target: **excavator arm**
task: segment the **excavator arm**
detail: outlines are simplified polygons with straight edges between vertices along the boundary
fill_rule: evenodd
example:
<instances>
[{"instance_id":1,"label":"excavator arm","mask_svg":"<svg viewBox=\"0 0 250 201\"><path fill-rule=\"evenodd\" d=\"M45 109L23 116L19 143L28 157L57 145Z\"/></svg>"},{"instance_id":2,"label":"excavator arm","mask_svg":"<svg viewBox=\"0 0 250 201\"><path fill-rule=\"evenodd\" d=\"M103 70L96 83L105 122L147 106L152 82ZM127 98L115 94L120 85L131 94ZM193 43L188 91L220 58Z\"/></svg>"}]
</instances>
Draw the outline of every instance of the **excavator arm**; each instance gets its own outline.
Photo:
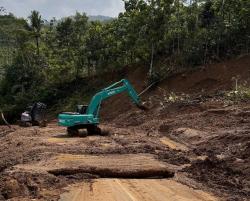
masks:
<instances>
[{"instance_id":1,"label":"excavator arm","mask_svg":"<svg viewBox=\"0 0 250 201\"><path fill-rule=\"evenodd\" d=\"M139 107L141 106L141 102L139 97L137 94L137 93L128 80L124 79L120 80L122 81L117 82L106 88L94 95L88 107L86 114L91 114L96 118L98 117L101 104L102 101L110 97L121 93L126 91L132 100L132 102L138 106Z\"/></svg>"}]
</instances>

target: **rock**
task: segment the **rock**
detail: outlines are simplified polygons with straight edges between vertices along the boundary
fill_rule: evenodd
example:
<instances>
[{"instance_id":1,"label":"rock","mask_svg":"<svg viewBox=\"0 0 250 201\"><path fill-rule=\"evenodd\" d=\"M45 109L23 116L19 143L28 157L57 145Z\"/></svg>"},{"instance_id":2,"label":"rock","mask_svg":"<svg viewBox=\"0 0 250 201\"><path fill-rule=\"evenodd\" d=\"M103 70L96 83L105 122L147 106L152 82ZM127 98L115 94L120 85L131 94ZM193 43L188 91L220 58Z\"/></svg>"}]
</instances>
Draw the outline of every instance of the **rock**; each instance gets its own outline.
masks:
<instances>
[{"instance_id":1,"label":"rock","mask_svg":"<svg viewBox=\"0 0 250 201\"><path fill-rule=\"evenodd\" d=\"M200 137L200 135L204 132L195 129L187 128L178 128L177 130L176 128L176 133L179 134L181 134L188 138L199 137Z\"/></svg>"},{"instance_id":2,"label":"rock","mask_svg":"<svg viewBox=\"0 0 250 201\"><path fill-rule=\"evenodd\" d=\"M5 185L2 191L2 195L7 199L8 199L20 196L28 195L29 193L28 188L21 184L21 186L18 181L15 179L10 179L5 182Z\"/></svg>"}]
</instances>

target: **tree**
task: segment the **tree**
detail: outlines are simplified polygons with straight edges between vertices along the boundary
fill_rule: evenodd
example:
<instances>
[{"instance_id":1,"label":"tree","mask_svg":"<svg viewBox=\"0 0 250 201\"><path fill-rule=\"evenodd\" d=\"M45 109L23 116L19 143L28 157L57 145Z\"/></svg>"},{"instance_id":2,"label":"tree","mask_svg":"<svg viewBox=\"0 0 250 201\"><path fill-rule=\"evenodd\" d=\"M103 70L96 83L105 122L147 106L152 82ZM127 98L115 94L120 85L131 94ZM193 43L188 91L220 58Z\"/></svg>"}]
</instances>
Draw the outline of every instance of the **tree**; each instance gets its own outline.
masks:
<instances>
[{"instance_id":1,"label":"tree","mask_svg":"<svg viewBox=\"0 0 250 201\"><path fill-rule=\"evenodd\" d=\"M72 18L66 18L56 25L56 40L57 46L56 51L59 55L60 56L61 64L62 65L70 71L70 67L74 69L74 77L76 80L79 76L81 68L82 70L85 66L86 61L85 42L85 36L87 32L88 24L88 18L85 13L82 14L77 12Z\"/></svg>"},{"instance_id":2,"label":"tree","mask_svg":"<svg viewBox=\"0 0 250 201\"><path fill-rule=\"evenodd\" d=\"M35 11L32 11L30 16L28 17L30 21L30 25L31 31L33 32L36 42L37 54L39 57L39 42L40 34L43 23L43 21L40 14L38 13L40 12L33 10Z\"/></svg>"},{"instance_id":3,"label":"tree","mask_svg":"<svg viewBox=\"0 0 250 201\"><path fill-rule=\"evenodd\" d=\"M17 103L16 97L23 98L36 96L43 97L50 92L60 85L65 86L67 82L78 81L83 77L90 76L95 73L112 70L121 67L139 63L148 67L148 73L152 79L156 75L166 76L166 74L175 71L180 67L187 68L242 54L249 53L250 41L250 0L244 0L125 0L125 12L119 14L118 18L104 23L98 22L90 22L86 14L77 12L75 15L58 20L53 19L44 23L39 12L33 11L28 19L29 23L25 20L16 18L13 14L7 14L0 6L0 81L3 80L0 85L9 86L0 89L2 100L9 100L4 103L12 102ZM43 84L44 94L36 87ZM47 67L41 69L41 64ZM10 90L13 85L15 90ZM9 91L13 91L8 97Z\"/></svg>"},{"instance_id":4,"label":"tree","mask_svg":"<svg viewBox=\"0 0 250 201\"><path fill-rule=\"evenodd\" d=\"M103 40L102 35L103 25L99 22L91 22L86 37L86 51L87 57L88 73L89 77L91 73L91 67L93 71L98 64L99 64L101 56L102 56L103 44Z\"/></svg>"},{"instance_id":5,"label":"tree","mask_svg":"<svg viewBox=\"0 0 250 201\"><path fill-rule=\"evenodd\" d=\"M6 13L6 9L2 6L0 6L0 15L5 15Z\"/></svg>"},{"instance_id":6,"label":"tree","mask_svg":"<svg viewBox=\"0 0 250 201\"><path fill-rule=\"evenodd\" d=\"M80 70L84 68L86 61L85 43L84 39L85 40L84 36L86 35L88 27L88 18L85 13L82 14L78 12L77 11L73 19L73 36L72 41L73 39L73 43L72 45L75 50L74 52L75 70L75 78L78 79L79 77Z\"/></svg>"}]
</instances>

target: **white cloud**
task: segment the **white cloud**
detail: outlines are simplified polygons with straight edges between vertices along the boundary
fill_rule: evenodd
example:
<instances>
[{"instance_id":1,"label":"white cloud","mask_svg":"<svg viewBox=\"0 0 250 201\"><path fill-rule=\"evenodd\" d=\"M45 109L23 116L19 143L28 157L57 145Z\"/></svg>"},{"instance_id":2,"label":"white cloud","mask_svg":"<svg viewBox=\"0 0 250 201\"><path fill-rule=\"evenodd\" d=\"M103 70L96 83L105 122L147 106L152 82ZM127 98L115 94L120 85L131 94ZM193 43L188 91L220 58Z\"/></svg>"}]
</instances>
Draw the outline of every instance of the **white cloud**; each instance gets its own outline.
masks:
<instances>
[{"instance_id":1,"label":"white cloud","mask_svg":"<svg viewBox=\"0 0 250 201\"><path fill-rule=\"evenodd\" d=\"M81 12L85 12L89 15L103 15L115 17L121 12L124 11L124 4L122 0L0 0L0 6L5 7L7 11L12 13L17 16L26 18L30 14L31 10L38 10L44 18L49 19L53 17L59 18L68 16L72 15L77 11Z\"/></svg>"}]
</instances>

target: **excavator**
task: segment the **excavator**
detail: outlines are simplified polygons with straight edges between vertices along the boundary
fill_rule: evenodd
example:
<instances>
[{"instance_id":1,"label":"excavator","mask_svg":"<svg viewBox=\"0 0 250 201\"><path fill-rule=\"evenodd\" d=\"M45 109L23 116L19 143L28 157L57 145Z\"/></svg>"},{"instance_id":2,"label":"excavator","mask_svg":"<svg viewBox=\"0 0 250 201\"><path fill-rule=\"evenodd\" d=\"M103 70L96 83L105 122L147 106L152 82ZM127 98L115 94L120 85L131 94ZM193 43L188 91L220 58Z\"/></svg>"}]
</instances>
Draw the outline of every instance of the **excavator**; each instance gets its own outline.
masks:
<instances>
[{"instance_id":1,"label":"excavator","mask_svg":"<svg viewBox=\"0 0 250 201\"><path fill-rule=\"evenodd\" d=\"M125 92L127 92L130 97L135 105L142 110L146 110L146 107L142 104L138 94L127 79L122 79L121 81L117 82L95 94L90 101L89 105L77 105L77 112L64 112L58 115L58 124L61 126L67 127L67 132L69 136L79 135L79 129L87 129L87 134L90 135L96 134L98 135L102 135L107 132L103 132L98 126L100 122L99 113L101 106L102 101L112 96Z\"/></svg>"}]
</instances>

